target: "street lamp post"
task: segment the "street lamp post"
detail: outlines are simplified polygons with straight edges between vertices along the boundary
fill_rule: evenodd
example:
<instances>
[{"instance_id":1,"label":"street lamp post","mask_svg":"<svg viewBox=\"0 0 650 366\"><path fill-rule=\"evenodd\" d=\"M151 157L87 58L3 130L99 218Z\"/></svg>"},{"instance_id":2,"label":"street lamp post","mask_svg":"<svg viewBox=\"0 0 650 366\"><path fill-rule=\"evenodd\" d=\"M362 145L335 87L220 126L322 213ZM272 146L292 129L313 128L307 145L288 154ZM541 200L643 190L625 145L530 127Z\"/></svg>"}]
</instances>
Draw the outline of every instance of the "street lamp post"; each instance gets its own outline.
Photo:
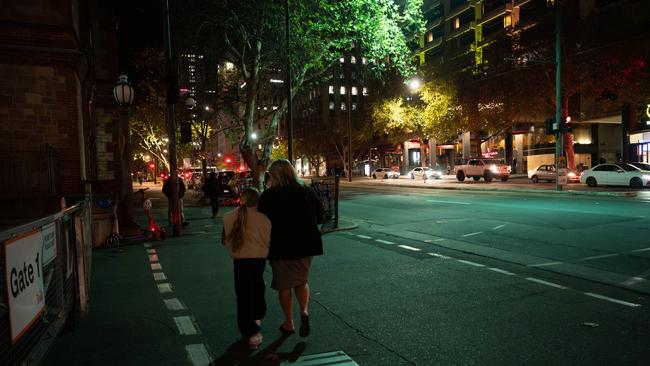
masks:
<instances>
[{"instance_id":1,"label":"street lamp post","mask_svg":"<svg viewBox=\"0 0 650 366\"><path fill-rule=\"evenodd\" d=\"M289 0L285 0L286 44L287 48L286 81L287 103L287 113L286 117L287 131L287 150L289 162L293 164L293 131L292 108L292 91L291 68L290 45L290 23Z\"/></svg>"},{"instance_id":2,"label":"street lamp post","mask_svg":"<svg viewBox=\"0 0 650 366\"><path fill-rule=\"evenodd\" d=\"M113 89L113 93L116 101L119 105L119 125L118 142L120 174L119 206L120 216L120 226L122 229L122 234L137 234L139 230L135 220L132 196L131 153L129 123L129 108L133 100L134 94L133 88L130 84L126 75L120 75L116 84Z\"/></svg>"}]
</instances>

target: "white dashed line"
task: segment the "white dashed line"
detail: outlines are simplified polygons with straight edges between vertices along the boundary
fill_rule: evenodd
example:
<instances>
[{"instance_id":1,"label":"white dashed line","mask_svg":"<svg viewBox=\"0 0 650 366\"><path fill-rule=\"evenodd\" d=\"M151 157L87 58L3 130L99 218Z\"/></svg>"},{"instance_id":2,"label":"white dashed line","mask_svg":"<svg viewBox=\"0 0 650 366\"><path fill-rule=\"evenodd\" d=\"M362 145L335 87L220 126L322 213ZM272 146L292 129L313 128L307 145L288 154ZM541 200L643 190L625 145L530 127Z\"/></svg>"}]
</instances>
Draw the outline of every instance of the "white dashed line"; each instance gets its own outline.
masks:
<instances>
[{"instance_id":1,"label":"white dashed line","mask_svg":"<svg viewBox=\"0 0 650 366\"><path fill-rule=\"evenodd\" d=\"M452 259L452 257L451 257L436 253L427 253L428 255L443 259Z\"/></svg>"},{"instance_id":2,"label":"white dashed line","mask_svg":"<svg viewBox=\"0 0 650 366\"><path fill-rule=\"evenodd\" d=\"M504 224L500 225L499 225L491 229L496 230L497 230L504 227L506 225Z\"/></svg>"},{"instance_id":3,"label":"white dashed line","mask_svg":"<svg viewBox=\"0 0 650 366\"><path fill-rule=\"evenodd\" d=\"M190 345L186 345L185 348L189 359L194 366L205 366L209 365L211 361L211 357L205 345L203 344L192 344Z\"/></svg>"},{"instance_id":4,"label":"white dashed line","mask_svg":"<svg viewBox=\"0 0 650 366\"><path fill-rule=\"evenodd\" d=\"M380 243L392 245L396 244L396 243L389 241L378 239L375 240L375 241Z\"/></svg>"},{"instance_id":5,"label":"white dashed line","mask_svg":"<svg viewBox=\"0 0 650 366\"><path fill-rule=\"evenodd\" d=\"M524 279L541 284L549 286L556 288L563 289L568 289L568 287L557 284L550 282L544 281L536 278L528 277Z\"/></svg>"},{"instance_id":6,"label":"white dashed line","mask_svg":"<svg viewBox=\"0 0 650 366\"><path fill-rule=\"evenodd\" d=\"M595 256L585 257L580 259L583 260L593 260L597 259L606 258L617 256L620 254L616 254L612 253L614 254L608 254Z\"/></svg>"},{"instance_id":7,"label":"white dashed line","mask_svg":"<svg viewBox=\"0 0 650 366\"><path fill-rule=\"evenodd\" d=\"M482 232L472 232L474 233L470 233L462 235L462 237L468 237L484 233Z\"/></svg>"},{"instance_id":8,"label":"white dashed line","mask_svg":"<svg viewBox=\"0 0 650 366\"><path fill-rule=\"evenodd\" d=\"M363 239L371 239L373 238L368 236L357 234L356 236Z\"/></svg>"},{"instance_id":9,"label":"white dashed line","mask_svg":"<svg viewBox=\"0 0 650 366\"><path fill-rule=\"evenodd\" d=\"M161 264L159 263L151 263L151 269L154 270L161 270L162 268Z\"/></svg>"},{"instance_id":10,"label":"white dashed line","mask_svg":"<svg viewBox=\"0 0 650 366\"><path fill-rule=\"evenodd\" d=\"M634 252L641 252L650 251L650 247L646 248L644 248L633 250L631 251Z\"/></svg>"},{"instance_id":11,"label":"white dashed line","mask_svg":"<svg viewBox=\"0 0 650 366\"><path fill-rule=\"evenodd\" d=\"M627 286L631 286L639 282L647 281L646 280L645 278L634 276L636 277L632 277L622 283L622 284Z\"/></svg>"},{"instance_id":12,"label":"white dashed line","mask_svg":"<svg viewBox=\"0 0 650 366\"><path fill-rule=\"evenodd\" d=\"M152 262L158 262L159 260L157 254L152 254L147 257L149 257L149 261Z\"/></svg>"},{"instance_id":13,"label":"white dashed line","mask_svg":"<svg viewBox=\"0 0 650 366\"><path fill-rule=\"evenodd\" d=\"M198 331L194 324L192 320L189 316L181 316L179 317L173 317L174 321L178 329L180 335L194 335L198 333Z\"/></svg>"},{"instance_id":14,"label":"white dashed line","mask_svg":"<svg viewBox=\"0 0 650 366\"><path fill-rule=\"evenodd\" d=\"M639 307L642 305L625 301L616 299L601 295L593 293L587 292L583 293L588 296L615 303L631 307Z\"/></svg>"},{"instance_id":15,"label":"white dashed line","mask_svg":"<svg viewBox=\"0 0 650 366\"><path fill-rule=\"evenodd\" d=\"M173 292L172 288L170 283L160 283L162 284L157 284L158 290L161 293L168 293Z\"/></svg>"},{"instance_id":16,"label":"white dashed line","mask_svg":"<svg viewBox=\"0 0 650 366\"><path fill-rule=\"evenodd\" d=\"M550 266L562 264L562 262L547 262L543 263L535 264L528 265L528 267L537 267Z\"/></svg>"},{"instance_id":17,"label":"white dashed line","mask_svg":"<svg viewBox=\"0 0 650 366\"><path fill-rule=\"evenodd\" d=\"M185 305L179 300L176 298L172 298L170 299L165 299L163 300L167 309L171 311L176 311L185 310L187 309Z\"/></svg>"},{"instance_id":18,"label":"white dashed line","mask_svg":"<svg viewBox=\"0 0 650 366\"><path fill-rule=\"evenodd\" d=\"M492 267L488 267L489 270L506 275L511 276L515 276L515 274L511 272L497 268Z\"/></svg>"},{"instance_id":19,"label":"white dashed line","mask_svg":"<svg viewBox=\"0 0 650 366\"><path fill-rule=\"evenodd\" d=\"M458 262L474 266L479 267L486 267L482 264L470 261L464 260L458 260Z\"/></svg>"},{"instance_id":20,"label":"white dashed line","mask_svg":"<svg viewBox=\"0 0 650 366\"><path fill-rule=\"evenodd\" d=\"M153 276L155 281L160 281L167 280L167 279L166 275L162 272L156 272L152 274L154 275Z\"/></svg>"},{"instance_id":21,"label":"white dashed line","mask_svg":"<svg viewBox=\"0 0 650 366\"><path fill-rule=\"evenodd\" d=\"M470 205L470 203L466 202L448 201L431 200L427 200L427 202L436 203L454 204L466 205Z\"/></svg>"},{"instance_id":22,"label":"white dashed line","mask_svg":"<svg viewBox=\"0 0 650 366\"><path fill-rule=\"evenodd\" d=\"M148 249L146 250L148 254L156 254L156 250L154 249Z\"/></svg>"},{"instance_id":23,"label":"white dashed line","mask_svg":"<svg viewBox=\"0 0 650 366\"><path fill-rule=\"evenodd\" d=\"M414 251L421 251L421 249L405 245L398 245L398 247L409 250Z\"/></svg>"},{"instance_id":24,"label":"white dashed line","mask_svg":"<svg viewBox=\"0 0 650 366\"><path fill-rule=\"evenodd\" d=\"M437 242L445 240L444 238L438 238L436 239L429 239L423 241L426 243Z\"/></svg>"}]
</instances>

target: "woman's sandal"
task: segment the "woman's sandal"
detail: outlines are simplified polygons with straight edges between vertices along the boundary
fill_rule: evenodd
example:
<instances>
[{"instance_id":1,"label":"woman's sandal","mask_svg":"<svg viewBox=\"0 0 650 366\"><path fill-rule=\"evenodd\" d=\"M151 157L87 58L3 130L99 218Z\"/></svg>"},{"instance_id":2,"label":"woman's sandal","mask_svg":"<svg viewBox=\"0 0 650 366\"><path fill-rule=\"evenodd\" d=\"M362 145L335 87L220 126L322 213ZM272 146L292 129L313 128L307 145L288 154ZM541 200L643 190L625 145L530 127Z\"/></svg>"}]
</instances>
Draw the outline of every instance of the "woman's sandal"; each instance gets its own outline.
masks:
<instances>
[{"instance_id":1,"label":"woman's sandal","mask_svg":"<svg viewBox=\"0 0 650 366\"><path fill-rule=\"evenodd\" d=\"M302 337L306 337L308 336L310 332L309 315L301 315L301 324L299 330L299 335Z\"/></svg>"},{"instance_id":2,"label":"woman's sandal","mask_svg":"<svg viewBox=\"0 0 650 366\"><path fill-rule=\"evenodd\" d=\"M279 328L279 329L282 333L286 335L290 335L295 333L295 330L286 329L283 324Z\"/></svg>"}]
</instances>

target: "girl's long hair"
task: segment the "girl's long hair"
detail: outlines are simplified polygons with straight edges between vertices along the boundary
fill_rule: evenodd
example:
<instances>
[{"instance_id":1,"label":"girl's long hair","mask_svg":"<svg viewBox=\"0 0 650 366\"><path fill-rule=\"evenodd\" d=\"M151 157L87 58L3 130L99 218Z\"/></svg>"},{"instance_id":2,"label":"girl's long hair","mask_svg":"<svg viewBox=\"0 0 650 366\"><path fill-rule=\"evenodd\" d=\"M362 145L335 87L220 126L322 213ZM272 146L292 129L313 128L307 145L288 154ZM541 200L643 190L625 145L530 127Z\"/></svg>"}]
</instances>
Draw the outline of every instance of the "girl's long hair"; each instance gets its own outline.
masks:
<instances>
[{"instance_id":1,"label":"girl's long hair","mask_svg":"<svg viewBox=\"0 0 650 366\"><path fill-rule=\"evenodd\" d=\"M292 165L288 160L284 159L278 159L273 162L268 168L268 172L271 179L271 187L276 187L280 188L287 187L303 187L303 182L298 177Z\"/></svg>"},{"instance_id":2,"label":"girl's long hair","mask_svg":"<svg viewBox=\"0 0 650 366\"><path fill-rule=\"evenodd\" d=\"M241 249L244 243L244 234L246 227L247 217L248 215L247 208L257 206L259 199L259 193L257 189L253 188L247 188L240 194L240 205L238 209L237 217L235 221L232 229L227 238L232 244L232 251L235 253Z\"/></svg>"}]
</instances>

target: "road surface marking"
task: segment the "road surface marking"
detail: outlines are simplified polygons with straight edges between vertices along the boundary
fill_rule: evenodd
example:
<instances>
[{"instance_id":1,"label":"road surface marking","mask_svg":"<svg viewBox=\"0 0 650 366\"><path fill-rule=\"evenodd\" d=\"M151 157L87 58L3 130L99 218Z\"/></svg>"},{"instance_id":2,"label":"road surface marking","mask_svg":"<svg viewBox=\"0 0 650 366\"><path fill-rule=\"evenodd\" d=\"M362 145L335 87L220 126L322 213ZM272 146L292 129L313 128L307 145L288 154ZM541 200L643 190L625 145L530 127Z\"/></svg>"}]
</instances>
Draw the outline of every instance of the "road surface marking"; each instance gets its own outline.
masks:
<instances>
[{"instance_id":1,"label":"road surface marking","mask_svg":"<svg viewBox=\"0 0 650 366\"><path fill-rule=\"evenodd\" d=\"M167 279L166 275L162 272L156 272L152 274L154 275L153 276L155 281L160 281L167 280Z\"/></svg>"},{"instance_id":2,"label":"road surface marking","mask_svg":"<svg viewBox=\"0 0 650 366\"><path fill-rule=\"evenodd\" d=\"M451 257L436 253L426 253L429 255L443 259L452 259L452 257Z\"/></svg>"},{"instance_id":3,"label":"road surface marking","mask_svg":"<svg viewBox=\"0 0 650 366\"><path fill-rule=\"evenodd\" d=\"M181 316L173 318L175 322L178 329L180 335L194 335L198 333L198 331L194 324L192 320L189 316Z\"/></svg>"},{"instance_id":4,"label":"road surface marking","mask_svg":"<svg viewBox=\"0 0 650 366\"><path fill-rule=\"evenodd\" d=\"M516 275L514 273L504 270L497 268L492 267L488 267L489 270L506 275L512 276Z\"/></svg>"},{"instance_id":5,"label":"road surface marking","mask_svg":"<svg viewBox=\"0 0 650 366\"><path fill-rule=\"evenodd\" d=\"M352 236L353 236L357 235L351 232L346 232L345 234Z\"/></svg>"},{"instance_id":6,"label":"road surface marking","mask_svg":"<svg viewBox=\"0 0 650 366\"><path fill-rule=\"evenodd\" d=\"M618 254L604 254L606 255L601 255L586 257L585 257L580 260L593 260L598 259L612 257L620 255Z\"/></svg>"},{"instance_id":7,"label":"road surface marking","mask_svg":"<svg viewBox=\"0 0 650 366\"><path fill-rule=\"evenodd\" d=\"M421 251L421 249L405 245L398 245L398 247L409 250L416 251Z\"/></svg>"},{"instance_id":8,"label":"road surface marking","mask_svg":"<svg viewBox=\"0 0 650 366\"><path fill-rule=\"evenodd\" d=\"M464 260L458 260L458 262L474 266L479 267L486 267L482 264L470 261Z\"/></svg>"},{"instance_id":9,"label":"road surface marking","mask_svg":"<svg viewBox=\"0 0 650 366\"><path fill-rule=\"evenodd\" d=\"M468 237L476 235L483 233L484 232L472 232L474 233L470 233L462 235L462 237Z\"/></svg>"},{"instance_id":10,"label":"road surface marking","mask_svg":"<svg viewBox=\"0 0 650 366\"><path fill-rule=\"evenodd\" d=\"M146 250L148 254L156 254L156 250L154 249L148 249Z\"/></svg>"},{"instance_id":11,"label":"road surface marking","mask_svg":"<svg viewBox=\"0 0 650 366\"><path fill-rule=\"evenodd\" d=\"M389 241L378 239L374 240L376 241L384 244L389 244L391 245L396 244L396 243Z\"/></svg>"},{"instance_id":12,"label":"road surface marking","mask_svg":"<svg viewBox=\"0 0 650 366\"><path fill-rule=\"evenodd\" d=\"M185 347L188 357L194 366L202 366L209 365L211 361L211 357L205 345L203 344L192 344L190 345L186 345Z\"/></svg>"},{"instance_id":13,"label":"road surface marking","mask_svg":"<svg viewBox=\"0 0 650 366\"><path fill-rule=\"evenodd\" d=\"M650 251L650 247L646 248L644 248L633 250L631 251L634 252L639 252Z\"/></svg>"},{"instance_id":14,"label":"road surface marking","mask_svg":"<svg viewBox=\"0 0 650 366\"><path fill-rule=\"evenodd\" d=\"M528 265L528 267L537 267L550 266L562 264L562 262L547 262L543 263L535 264Z\"/></svg>"},{"instance_id":15,"label":"road surface marking","mask_svg":"<svg viewBox=\"0 0 650 366\"><path fill-rule=\"evenodd\" d=\"M465 205L470 205L470 203L466 202L449 201L435 200L427 200L427 202L436 203L456 204Z\"/></svg>"},{"instance_id":16,"label":"road surface marking","mask_svg":"<svg viewBox=\"0 0 650 366\"><path fill-rule=\"evenodd\" d=\"M504 227L506 225L504 224L500 225L499 225L491 229L496 230L497 230Z\"/></svg>"},{"instance_id":17,"label":"road surface marking","mask_svg":"<svg viewBox=\"0 0 650 366\"><path fill-rule=\"evenodd\" d=\"M368 236L357 234L356 236L363 239L371 239L373 238Z\"/></svg>"},{"instance_id":18,"label":"road surface marking","mask_svg":"<svg viewBox=\"0 0 650 366\"><path fill-rule=\"evenodd\" d=\"M639 282L645 281L645 279L641 277L635 277L637 276L633 277L632 277L622 283L622 284L627 286L631 286Z\"/></svg>"},{"instance_id":19,"label":"road surface marking","mask_svg":"<svg viewBox=\"0 0 650 366\"><path fill-rule=\"evenodd\" d=\"M535 278L531 277L527 277L526 280L549 286L561 289L567 289L569 288L558 284L557 284L550 282L545 281Z\"/></svg>"},{"instance_id":20,"label":"road surface marking","mask_svg":"<svg viewBox=\"0 0 650 366\"><path fill-rule=\"evenodd\" d=\"M159 260L157 254L152 254L147 257L149 257L149 261L152 262L158 262Z\"/></svg>"},{"instance_id":21,"label":"road surface marking","mask_svg":"<svg viewBox=\"0 0 650 366\"><path fill-rule=\"evenodd\" d=\"M171 311L173 311L186 310L187 309L183 303L179 300L176 298L172 298L170 299L165 299L163 300L167 309Z\"/></svg>"},{"instance_id":22,"label":"road surface marking","mask_svg":"<svg viewBox=\"0 0 650 366\"><path fill-rule=\"evenodd\" d=\"M583 293L588 296L615 303L631 307L639 307L642 305L625 301L616 299L601 295L593 293L587 292Z\"/></svg>"},{"instance_id":23,"label":"road surface marking","mask_svg":"<svg viewBox=\"0 0 650 366\"><path fill-rule=\"evenodd\" d=\"M430 239L424 240L425 243L437 242L445 240L444 238L439 238L437 239L432 239L434 240Z\"/></svg>"},{"instance_id":24,"label":"road surface marking","mask_svg":"<svg viewBox=\"0 0 650 366\"><path fill-rule=\"evenodd\" d=\"M162 284L157 284L158 289L160 293L168 293L173 292L172 288L170 283L160 283Z\"/></svg>"},{"instance_id":25,"label":"road surface marking","mask_svg":"<svg viewBox=\"0 0 650 366\"><path fill-rule=\"evenodd\" d=\"M315 366L319 365L324 366L328 365L351 366L360 366L348 355L342 351L334 351L332 352L322 353L318 354L314 354L300 357L296 360L291 362L292 365L301 366Z\"/></svg>"},{"instance_id":26,"label":"road surface marking","mask_svg":"<svg viewBox=\"0 0 650 366\"><path fill-rule=\"evenodd\" d=\"M162 268L161 264L159 263L151 263L151 269L154 270L161 270Z\"/></svg>"},{"instance_id":27,"label":"road surface marking","mask_svg":"<svg viewBox=\"0 0 650 366\"><path fill-rule=\"evenodd\" d=\"M144 247L146 248L150 248L152 244L148 242L146 243L144 243Z\"/></svg>"}]
</instances>

